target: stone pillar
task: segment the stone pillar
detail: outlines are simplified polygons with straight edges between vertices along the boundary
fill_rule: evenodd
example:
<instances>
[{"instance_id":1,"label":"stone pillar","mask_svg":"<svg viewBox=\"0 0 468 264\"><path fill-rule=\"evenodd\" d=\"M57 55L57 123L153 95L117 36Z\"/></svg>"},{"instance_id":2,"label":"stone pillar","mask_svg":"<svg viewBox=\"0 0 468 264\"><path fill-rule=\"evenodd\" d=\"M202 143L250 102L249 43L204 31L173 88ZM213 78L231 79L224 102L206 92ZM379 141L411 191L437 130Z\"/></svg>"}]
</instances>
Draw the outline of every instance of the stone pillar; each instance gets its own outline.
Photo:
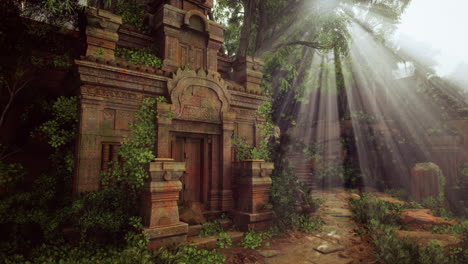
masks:
<instances>
[{"instance_id":1,"label":"stone pillar","mask_svg":"<svg viewBox=\"0 0 468 264\"><path fill-rule=\"evenodd\" d=\"M175 72L180 66L180 56L179 52L180 47L179 40L179 35L180 33L178 29L175 29L168 26L164 26L163 33L164 31L164 43L162 48L163 64L163 70L171 71Z\"/></svg>"},{"instance_id":2,"label":"stone pillar","mask_svg":"<svg viewBox=\"0 0 468 264\"><path fill-rule=\"evenodd\" d=\"M119 16L105 10L93 8L87 8L86 11L87 18L86 37L87 48L86 52L86 56L92 56L106 60L111 60L115 59L114 52L119 38L117 32L122 22L122 18Z\"/></svg>"},{"instance_id":3,"label":"stone pillar","mask_svg":"<svg viewBox=\"0 0 468 264\"><path fill-rule=\"evenodd\" d=\"M164 103L159 103L158 101L157 106L158 115L157 124L158 128L157 135L157 158L171 158L171 152L170 145L171 141L170 134L170 127L172 123L171 108L172 105Z\"/></svg>"},{"instance_id":4,"label":"stone pillar","mask_svg":"<svg viewBox=\"0 0 468 264\"><path fill-rule=\"evenodd\" d=\"M221 155L222 171L221 190L220 194L221 206L221 211L227 211L233 208L233 204L232 181L232 159L231 138L234 131L234 125L235 113L231 112L223 114L222 134Z\"/></svg>"},{"instance_id":5,"label":"stone pillar","mask_svg":"<svg viewBox=\"0 0 468 264\"><path fill-rule=\"evenodd\" d=\"M207 56L207 70L210 71L217 72L218 70L218 50L219 52L221 45L222 47L222 42L215 41L211 39L208 41Z\"/></svg>"},{"instance_id":6,"label":"stone pillar","mask_svg":"<svg viewBox=\"0 0 468 264\"><path fill-rule=\"evenodd\" d=\"M212 152L211 159L211 167L210 190L208 196L208 209L212 211L219 211L220 207L220 179L219 175L221 174L220 170L220 139L218 135L212 136L211 151Z\"/></svg>"},{"instance_id":7,"label":"stone pillar","mask_svg":"<svg viewBox=\"0 0 468 264\"><path fill-rule=\"evenodd\" d=\"M418 163L412 168L411 172L410 189L412 197L417 201L420 202L425 198L432 197L436 198L439 194L444 192L444 177L440 168L436 164L430 162L426 163Z\"/></svg>"},{"instance_id":8,"label":"stone pillar","mask_svg":"<svg viewBox=\"0 0 468 264\"><path fill-rule=\"evenodd\" d=\"M146 184L142 196L142 209L143 223L145 227L145 232L150 236L150 248L154 248L174 243L182 243L186 242L188 230L188 224L184 223L179 220L179 212L178 207L179 193L182 189L182 184L180 178L185 170L185 162L176 162L172 159L159 159L159 158L149 164L149 169L151 177L151 181Z\"/></svg>"},{"instance_id":9,"label":"stone pillar","mask_svg":"<svg viewBox=\"0 0 468 264\"><path fill-rule=\"evenodd\" d=\"M79 101L80 107L80 111L79 130L76 153L76 157L74 169L73 190L73 197L80 193L98 190L100 185L100 180L99 173L101 169L101 151L102 146L101 137L99 134L100 124L101 120L100 119L101 106L99 101L88 100L81 97Z\"/></svg>"},{"instance_id":10,"label":"stone pillar","mask_svg":"<svg viewBox=\"0 0 468 264\"><path fill-rule=\"evenodd\" d=\"M236 202L236 208L233 212L234 220L235 225L239 227L242 231L246 231L250 229L262 230L267 228L273 217L272 211L263 207L269 200L269 194L272 181L270 176L274 167L273 163L268 163L262 160L244 160L246 161L234 162L234 173L237 185L238 199Z\"/></svg>"},{"instance_id":11,"label":"stone pillar","mask_svg":"<svg viewBox=\"0 0 468 264\"><path fill-rule=\"evenodd\" d=\"M456 180L458 173L459 168L457 160L458 156L459 158L460 147L462 144L460 136L454 133L447 133L443 134L436 134L429 137L431 156L430 161L438 165L443 173L445 179L448 186L452 186L456 184Z\"/></svg>"},{"instance_id":12,"label":"stone pillar","mask_svg":"<svg viewBox=\"0 0 468 264\"><path fill-rule=\"evenodd\" d=\"M234 80L242 84L246 87L246 92L256 94L260 94L260 85L262 77L263 62L259 58L253 57L245 57L239 58L233 62L234 76Z\"/></svg>"}]
</instances>

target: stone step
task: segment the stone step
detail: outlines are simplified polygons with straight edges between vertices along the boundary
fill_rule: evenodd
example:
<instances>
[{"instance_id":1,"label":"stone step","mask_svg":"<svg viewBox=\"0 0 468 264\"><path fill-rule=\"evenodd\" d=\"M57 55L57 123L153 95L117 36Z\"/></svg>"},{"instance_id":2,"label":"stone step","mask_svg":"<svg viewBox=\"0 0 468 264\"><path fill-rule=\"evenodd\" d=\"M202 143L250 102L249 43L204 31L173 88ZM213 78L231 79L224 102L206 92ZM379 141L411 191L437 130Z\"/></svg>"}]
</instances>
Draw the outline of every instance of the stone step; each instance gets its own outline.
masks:
<instances>
[{"instance_id":1,"label":"stone step","mask_svg":"<svg viewBox=\"0 0 468 264\"><path fill-rule=\"evenodd\" d=\"M216 247L217 237L218 236L209 236L205 237L193 236L187 238L187 243L188 245L195 246L199 248L211 249ZM238 232L234 231L232 232L227 232L227 234L231 236L232 243L236 243L240 242L244 233L242 232Z\"/></svg>"}]
</instances>

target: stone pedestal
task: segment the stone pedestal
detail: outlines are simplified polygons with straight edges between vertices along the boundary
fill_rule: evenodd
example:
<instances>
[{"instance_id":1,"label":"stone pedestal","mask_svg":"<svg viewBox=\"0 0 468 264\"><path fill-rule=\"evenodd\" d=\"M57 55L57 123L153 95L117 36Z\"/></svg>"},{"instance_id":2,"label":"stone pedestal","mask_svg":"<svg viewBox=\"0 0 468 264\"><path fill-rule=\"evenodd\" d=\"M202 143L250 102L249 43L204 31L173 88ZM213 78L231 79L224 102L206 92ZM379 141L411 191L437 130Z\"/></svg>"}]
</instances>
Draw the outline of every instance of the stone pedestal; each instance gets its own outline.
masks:
<instances>
[{"instance_id":1,"label":"stone pedestal","mask_svg":"<svg viewBox=\"0 0 468 264\"><path fill-rule=\"evenodd\" d=\"M151 176L151 182L147 183L144 190L142 200L143 205L142 209L143 223L145 227L145 232L150 236L150 248L154 248L173 243L182 243L186 242L188 227L186 223L180 222L179 217L178 205L179 193L182 189L182 184L179 180L185 170L185 162L176 162L172 159L157 159L150 163L149 169Z\"/></svg>"},{"instance_id":2,"label":"stone pedestal","mask_svg":"<svg viewBox=\"0 0 468 264\"><path fill-rule=\"evenodd\" d=\"M440 168L436 164L428 162L429 163L419 163L415 165L411 171L410 189L412 197L417 201L420 202L425 198L432 197L437 197L440 192L444 192L444 177Z\"/></svg>"},{"instance_id":3,"label":"stone pedestal","mask_svg":"<svg viewBox=\"0 0 468 264\"><path fill-rule=\"evenodd\" d=\"M236 208L233 212L234 222L242 231L246 231L250 229L262 230L267 228L273 216L272 211L264 208L264 205L268 203L270 189L272 181L270 177L273 167L273 163L268 163L262 160L248 160L234 163L234 175L237 185L238 198Z\"/></svg>"},{"instance_id":4,"label":"stone pedestal","mask_svg":"<svg viewBox=\"0 0 468 264\"><path fill-rule=\"evenodd\" d=\"M262 73L263 63L259 58L253 57L245 57L239 58L233 62L234 76L234 80L244 85L248 93L260 94L260 85L262 77Z\"/></svg>"},{"instance_id":5,"label":"stone pedestal","mask_svg":"<svg viewBox=\"0 0 468 264\"><path fill-rule=\"evenodd\" d=\"M122 18L108 11L94 8L87 8L86 11L87 18L86 37L87 48L86 52L86 56L93 56L97 58L101 58L104 60L113 60L115 48L119 38L117 31L122 23Z\"/></svg>"}]
</instances>

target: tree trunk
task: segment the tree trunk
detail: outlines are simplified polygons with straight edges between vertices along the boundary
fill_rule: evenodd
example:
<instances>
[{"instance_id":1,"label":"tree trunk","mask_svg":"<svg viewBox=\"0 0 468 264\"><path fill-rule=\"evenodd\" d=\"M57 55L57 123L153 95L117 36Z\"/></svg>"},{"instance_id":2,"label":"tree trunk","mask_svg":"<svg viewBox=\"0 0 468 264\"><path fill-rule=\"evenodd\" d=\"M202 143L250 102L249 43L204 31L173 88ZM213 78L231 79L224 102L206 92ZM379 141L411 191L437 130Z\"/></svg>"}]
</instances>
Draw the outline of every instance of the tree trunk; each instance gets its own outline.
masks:
<instances>
[{"instance_id":1,"label":"tree trunk","mask_svg":"<svg viewBox=\"0 0 468 264\"><path fill-rule=\"evenodd\" d=\"M249 47L250 39L256 6L256 0L243 0L244 8L244 13L243 24L241 29L238 49L236 53L236 57L238 57L238 58L247 56L248 49Z\"/></svg>"}]
</instances>

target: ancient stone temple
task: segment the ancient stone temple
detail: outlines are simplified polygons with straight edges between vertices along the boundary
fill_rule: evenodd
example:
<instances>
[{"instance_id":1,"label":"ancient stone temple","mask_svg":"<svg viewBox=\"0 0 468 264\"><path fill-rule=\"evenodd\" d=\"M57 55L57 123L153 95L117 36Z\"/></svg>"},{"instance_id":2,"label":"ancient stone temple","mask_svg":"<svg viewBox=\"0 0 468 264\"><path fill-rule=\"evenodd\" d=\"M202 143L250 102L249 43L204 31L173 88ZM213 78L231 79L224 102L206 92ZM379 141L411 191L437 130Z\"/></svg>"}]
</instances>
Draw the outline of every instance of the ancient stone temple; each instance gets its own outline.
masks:
<instances>
[{"instance_id":1,"label":"ancient stone temple","mask_svg":"<svg viewBox=\"0 0 468 264\"><path fill-rule=\"evenodd\" d=\"M258 146L262 139L257 126L264 121L256 115L257 108L266 98L260 91L262 61L249 57L232 60L219 52L223 39L223 27L207 18L213 4L212 0L168 0L154 2L149 8L144 21L151 27L151 34L141 34L122 24L122 18L105 10L88 8L86 33L87 55L76 61L81 83L79 91L81 111L74 188L75 193L100 189L100 171L105 170L109 161L118 160L117 151L144 97L165 97L168 103L158 103L157 140L155 151L157 158L149 167L151 178L144 190L142 214L145 225L154 245L186 240L189 225L179 220L179 209L189 202L201 203L204 215L213 217L225 213L232 214L235 224L243 229L263 227L273 217L271 212L260 208L267 200L271 179L272 164L261 161L246 161L234 162L231 138L233 134L246 139L253 146ZM129 48L142 48L157 45L163 64L160 69L131 64L117 58L114 54L116 47Z\"/></svg>"}]
</instances>

